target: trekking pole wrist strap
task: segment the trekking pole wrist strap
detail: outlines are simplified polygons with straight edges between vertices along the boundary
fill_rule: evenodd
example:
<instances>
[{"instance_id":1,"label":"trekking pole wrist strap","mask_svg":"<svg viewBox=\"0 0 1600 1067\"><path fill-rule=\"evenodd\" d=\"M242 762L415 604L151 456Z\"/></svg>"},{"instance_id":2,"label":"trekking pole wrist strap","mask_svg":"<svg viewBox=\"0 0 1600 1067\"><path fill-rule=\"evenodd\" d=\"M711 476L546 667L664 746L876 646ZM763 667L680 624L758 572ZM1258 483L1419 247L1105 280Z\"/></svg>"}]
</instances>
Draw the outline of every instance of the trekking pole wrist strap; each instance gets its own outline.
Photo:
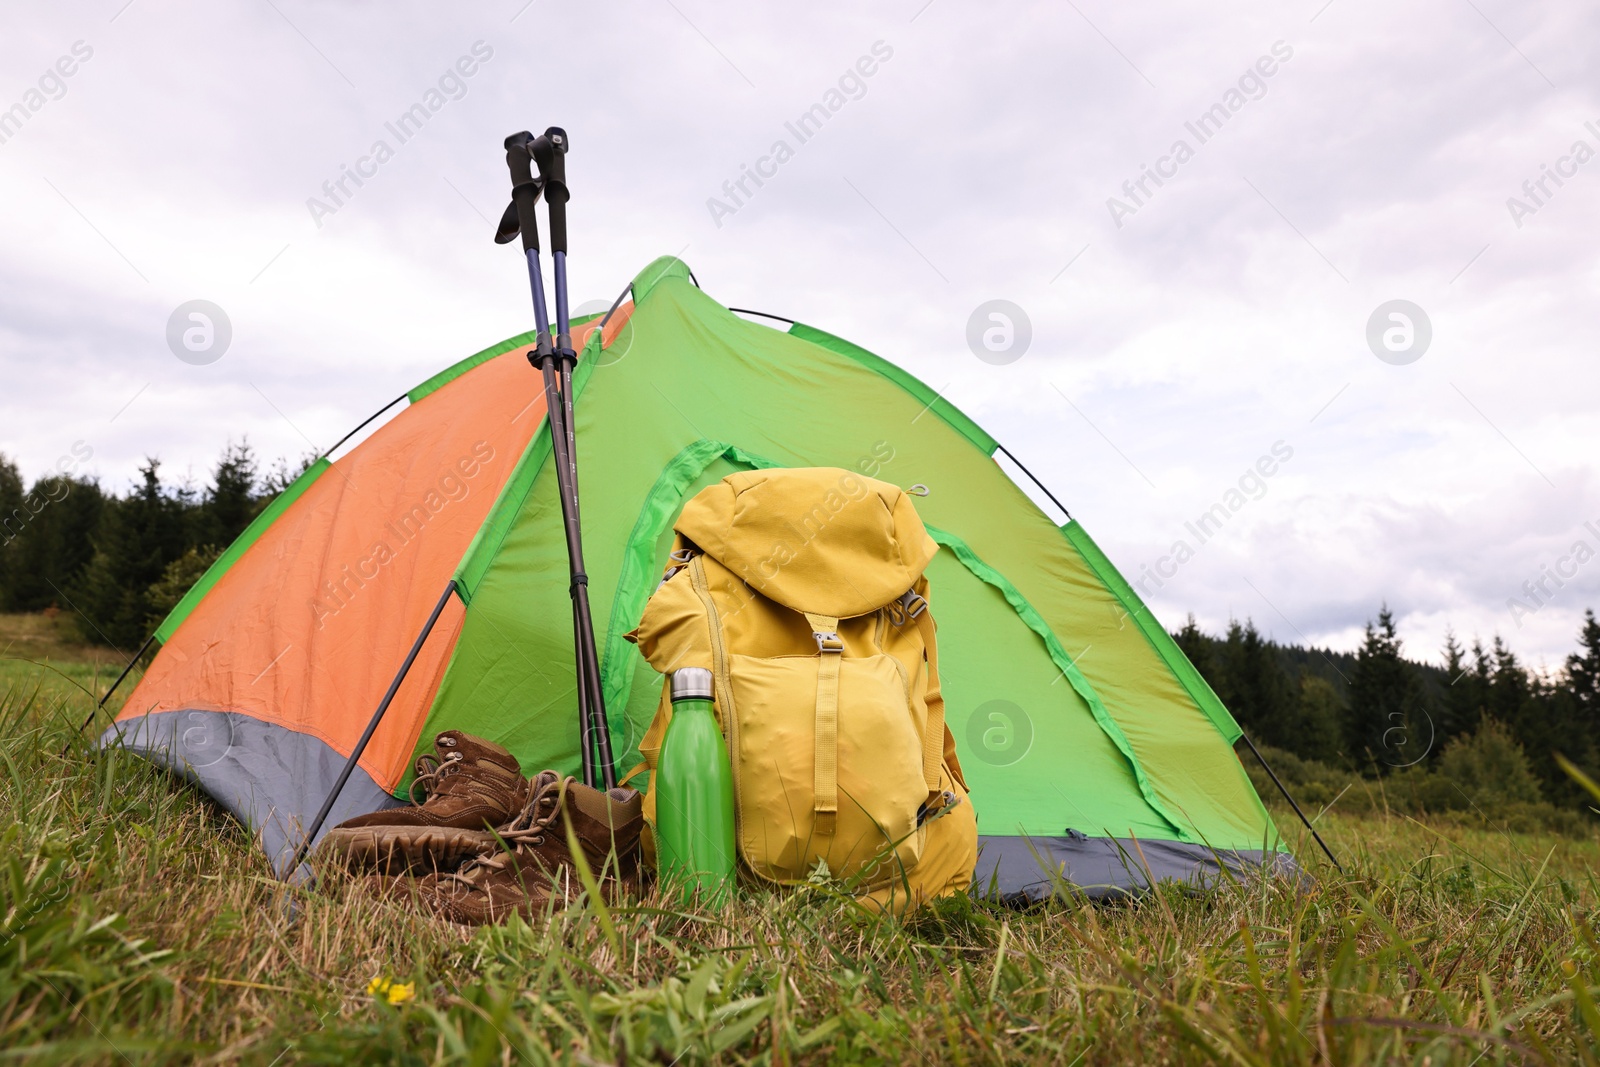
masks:
<instances>
[{"instance_id":1,"label":"trekking pole wrist strap","mask_svg":"<svg viewBox=\"0 0 1600 1067\"><path fill-rule=\"evenodd\" d=\"M530 132L522 131L505 138L506 159L512 182L512 206L516 214L525 252L530 250L537 251L539 247L536 214L536 207L543 183L532 175L533 158L529 149L534 139Z\"/></svg>"}]
</instances>

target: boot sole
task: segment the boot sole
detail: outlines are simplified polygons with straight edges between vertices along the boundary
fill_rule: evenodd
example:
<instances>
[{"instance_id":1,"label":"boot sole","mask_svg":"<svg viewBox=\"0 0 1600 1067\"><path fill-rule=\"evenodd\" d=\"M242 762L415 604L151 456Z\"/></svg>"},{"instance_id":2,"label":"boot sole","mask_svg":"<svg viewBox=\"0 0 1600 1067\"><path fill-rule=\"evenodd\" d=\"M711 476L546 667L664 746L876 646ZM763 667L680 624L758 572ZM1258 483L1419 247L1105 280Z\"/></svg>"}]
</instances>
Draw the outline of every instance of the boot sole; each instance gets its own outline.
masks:
<instances>
[{"instance_id":1,"label":"boot sole","mask_svg":"<svg viewBox=\"0 0 1600 1067\"><path fill-rule=\"evenodd\" d=\"M471 857L501 850L500 842L492 832L445 827L415 826L377 826L352 828L335 828L328 833L315 851L321 858L335 860L352 869L391 875L454 870Z\"/></svg>"}]
</instances>

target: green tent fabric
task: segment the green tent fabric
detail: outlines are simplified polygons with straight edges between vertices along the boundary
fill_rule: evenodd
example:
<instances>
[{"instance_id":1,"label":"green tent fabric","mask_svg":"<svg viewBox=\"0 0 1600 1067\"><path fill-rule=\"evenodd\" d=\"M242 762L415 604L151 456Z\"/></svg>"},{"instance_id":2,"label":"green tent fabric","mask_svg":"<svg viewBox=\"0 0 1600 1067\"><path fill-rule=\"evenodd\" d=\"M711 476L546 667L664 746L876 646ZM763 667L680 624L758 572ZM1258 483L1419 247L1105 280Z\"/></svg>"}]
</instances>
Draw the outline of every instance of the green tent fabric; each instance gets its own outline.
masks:
<instances>
[{"instance_id":1,"label":"green tent fabric","mask_svg":"<svg viewBox=\"0 0 1600 1067\"><path fill-rule=\"evenodd\" d=\"M798 323L785 332L728 311L696 287L682 262L664 257L638 275L628 327L604 350L592 339L575 383L585 550L614 749L624 770L638 762L637 744L655 709L661 680L626 641L663 569L677 511L695 492L738 469L769 466L837 466L928 491L916 504L941 550L929 572L940 635L943 687L985 843L979 876L1008 894L1048 892L1053 873L1094 891L1136 887L1152 876L1203 880L1223 862L1291 864L1281 840L1231 748L1241 734L1232 717L1077 522L1058 529L991 458L996 442L951 404L897 367L850 344ZM578 768L566 562L547 432L536 436L456 575L468 607L461 638L417 744L420 751L439 729L461 728L505 743L529 767Z\"/></svg>"}]
</instances>

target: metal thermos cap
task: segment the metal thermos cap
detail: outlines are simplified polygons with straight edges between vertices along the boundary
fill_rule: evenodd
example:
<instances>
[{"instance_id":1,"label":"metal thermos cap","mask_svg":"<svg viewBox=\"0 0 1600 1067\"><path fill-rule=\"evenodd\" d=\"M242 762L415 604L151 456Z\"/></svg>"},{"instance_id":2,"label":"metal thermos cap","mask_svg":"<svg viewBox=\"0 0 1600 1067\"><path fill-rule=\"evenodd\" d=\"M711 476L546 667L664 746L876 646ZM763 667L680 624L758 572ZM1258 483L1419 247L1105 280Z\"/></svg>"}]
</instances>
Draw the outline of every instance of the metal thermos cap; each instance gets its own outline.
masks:
<instances>
[{"instance_id":1,"label":"metal thermos cap","mask_svg":"<svg viewBox=\"0 0 1600 1067\"><path fill-rule=\"evenodd\" d=\"M671 676L671 701L675 701L694 699L713 700L712 681L712 671L702 668L686 667L673 672Z\"/></svg>"}]
</instances>

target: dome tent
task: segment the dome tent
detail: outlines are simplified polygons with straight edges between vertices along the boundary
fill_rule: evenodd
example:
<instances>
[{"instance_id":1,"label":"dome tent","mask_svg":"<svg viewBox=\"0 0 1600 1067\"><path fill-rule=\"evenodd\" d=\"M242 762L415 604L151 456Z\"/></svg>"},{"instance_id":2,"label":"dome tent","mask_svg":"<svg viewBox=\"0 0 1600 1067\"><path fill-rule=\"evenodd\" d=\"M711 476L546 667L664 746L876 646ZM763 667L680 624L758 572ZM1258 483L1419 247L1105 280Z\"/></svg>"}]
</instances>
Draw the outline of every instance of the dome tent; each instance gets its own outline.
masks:
<instances>
[{"instance_id":1,"label":"dome tent","mask_svg":"<svg viewBox=\"0 0 1600 1067\"><path fill-rule=\"evenodd\" d=\"M841 339L795 322L785 331L741 317L703 294L682 262L666 256L641 271L615 314L574 328L577 447L582 459L584 541L605 698L619 770L632 769L662 681L626 639L661 575L679 510L698 490L741 468L832 465L927 491L916 506L940 550L928 568L948 717L972 788L982 851L974 884L1010 895L1045 896L1062 879L1094 895L1140 888L1152 877L1205 882L1226 867L1295 866L1231 747L1242 733L1222 703L1076 520L1057 527L993 460L999 444L947 400L894 365ZM460 729L506 745L529 771L547 767L575 774L580 762L566 557L544 403L524 334L461 361L406 394L411 404L341 458L316 462L231 546L156 631L162 648L101 742L118 743L192 779L256 832L274 867L283 872L426 620L436 619L325 824L405 801L413 760L442 729Z\"/></svg>"}]
</instances>

